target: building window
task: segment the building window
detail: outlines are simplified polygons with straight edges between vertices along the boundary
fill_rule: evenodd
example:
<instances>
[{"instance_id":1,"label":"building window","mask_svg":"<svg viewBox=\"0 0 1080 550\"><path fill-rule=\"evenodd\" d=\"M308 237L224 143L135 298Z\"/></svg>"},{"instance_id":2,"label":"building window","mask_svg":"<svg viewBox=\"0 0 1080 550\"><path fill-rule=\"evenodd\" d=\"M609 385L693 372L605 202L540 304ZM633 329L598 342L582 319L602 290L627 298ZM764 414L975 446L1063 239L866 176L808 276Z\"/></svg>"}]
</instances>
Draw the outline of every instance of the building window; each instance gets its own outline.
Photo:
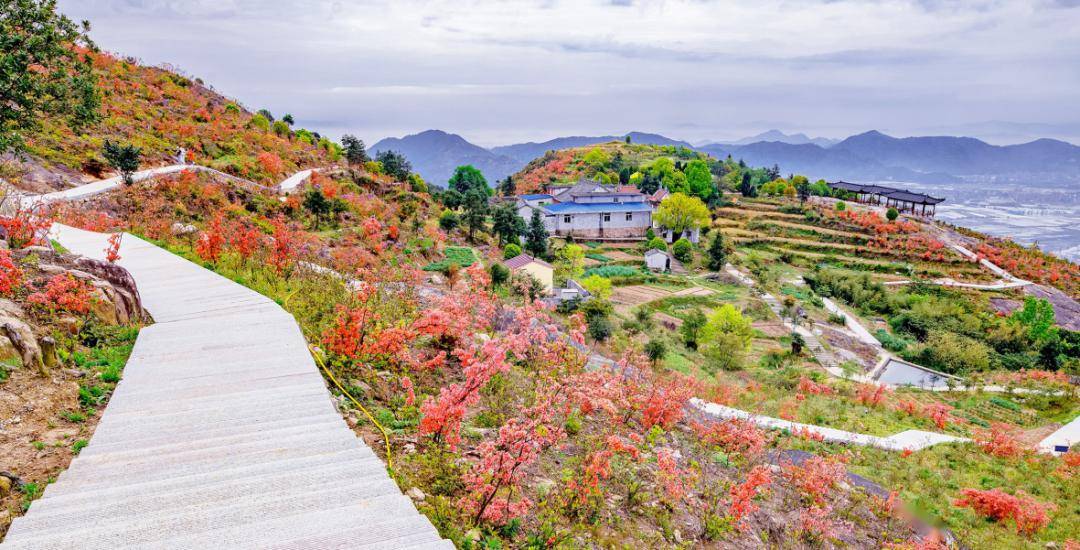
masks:
<instances>
[{"instance_id":1,"label":"building window","mask_svg":"<svg viewBox=\"0 0 1080 550\"><path fill-rule=\"evenodd\" d=\"M570 215L564 215L563 219L563 223L568 224L570 224L572 220L572 216Z\"/></svg>"},{"instance_id":2,"label":"building window","mask_svg":"<svg viewBox=\"0 0 1080 550\"><path fill-rule=\"evenodd\" d=\"M633 215L631 212L627 212L625 216L625 220L628 221L632 221L633 217Z\"/></svg>"},{"instance_id":3,"label":"building window","mask_svg":"<svg viewBox=\"0 0 1080 550\"><path fill-rule=\"evenodd\" d=\"M611 220L611 214L609 213L603 213L603 221L606 222L610 222Z\"/></svg>"}]
</instances>

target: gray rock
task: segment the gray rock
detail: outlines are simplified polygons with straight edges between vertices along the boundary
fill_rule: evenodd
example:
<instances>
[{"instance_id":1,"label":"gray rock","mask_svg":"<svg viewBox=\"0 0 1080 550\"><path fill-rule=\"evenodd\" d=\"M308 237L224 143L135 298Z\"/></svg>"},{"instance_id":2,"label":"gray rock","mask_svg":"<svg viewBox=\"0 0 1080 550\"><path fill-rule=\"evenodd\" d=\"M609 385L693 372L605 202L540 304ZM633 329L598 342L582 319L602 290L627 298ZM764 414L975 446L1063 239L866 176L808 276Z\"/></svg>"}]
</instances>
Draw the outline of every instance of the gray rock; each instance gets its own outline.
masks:
<instances>
[{"instance_id":1,"label":"gray rock","mask_svg":"<svg viewBox=\"0 0 1080 550\"><path fill-rule=\"evenodd\" d=\"M426 498L426 494L420 489L416 487L413 487L406 491L406 495L416 502L423 502Z\"/></svg>"}]
</instances>

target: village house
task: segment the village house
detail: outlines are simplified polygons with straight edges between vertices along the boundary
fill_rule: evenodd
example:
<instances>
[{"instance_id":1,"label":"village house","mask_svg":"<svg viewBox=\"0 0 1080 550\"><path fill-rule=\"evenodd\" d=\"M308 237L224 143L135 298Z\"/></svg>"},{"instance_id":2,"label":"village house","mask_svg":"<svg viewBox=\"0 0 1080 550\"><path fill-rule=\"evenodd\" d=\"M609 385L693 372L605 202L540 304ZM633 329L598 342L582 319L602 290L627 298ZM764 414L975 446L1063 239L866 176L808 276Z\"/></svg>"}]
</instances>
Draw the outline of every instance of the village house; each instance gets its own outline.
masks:
<instances>
[{"instance_id":1,"label":"village house","mask_svg":"<svg viewBox=\"0 0 1080 550\"><path fill-rule=\"evenodd\" d=\"M526 220L530 219L534 210L540 212L546 228L552 236L599 240L643 240L649 228L653 226L652 215L655 207L648 196L635 189L604 185L584 177L572 186L552 186L546 194L519 195L516 202L519 215Z\"/></svg>"},{"instance_id":2,"label":"village house","mask_svg":"<svg viewBox=\"0 0 1080 550\"><path fill-rule=\"evenodd\" d=\"M552 295L554 288L554 269L552 265L540 259L525 254L521 254L503 262L503 265L510 269L513 274L525 273L539 282L547 295Z\"/></svg>"}]
</instances>

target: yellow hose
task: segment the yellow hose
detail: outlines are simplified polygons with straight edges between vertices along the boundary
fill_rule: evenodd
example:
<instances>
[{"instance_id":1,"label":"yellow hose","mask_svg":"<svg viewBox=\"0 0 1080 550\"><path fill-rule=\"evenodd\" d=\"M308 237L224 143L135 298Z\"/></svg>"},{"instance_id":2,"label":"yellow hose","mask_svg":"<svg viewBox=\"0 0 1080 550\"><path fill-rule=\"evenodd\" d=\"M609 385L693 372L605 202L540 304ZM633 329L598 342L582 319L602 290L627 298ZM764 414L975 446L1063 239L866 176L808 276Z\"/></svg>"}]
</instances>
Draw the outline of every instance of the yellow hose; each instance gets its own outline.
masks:
<instances>
[{"instance_id":1,"label":"yellow hose","mask_svg":"<svg viewBox=\"0 0 1080 550\"><path fill-rule=\"evenodd\" d=\"M323 371L340 391L355 404L380 431L383 435L386 450L387 464L388 469L393 470L392 461L388 432L359 401L349 393L328 368L322 359L321 354L314 346L309 345L309 349L318 364Z\"/></svg>"}]
</instances>

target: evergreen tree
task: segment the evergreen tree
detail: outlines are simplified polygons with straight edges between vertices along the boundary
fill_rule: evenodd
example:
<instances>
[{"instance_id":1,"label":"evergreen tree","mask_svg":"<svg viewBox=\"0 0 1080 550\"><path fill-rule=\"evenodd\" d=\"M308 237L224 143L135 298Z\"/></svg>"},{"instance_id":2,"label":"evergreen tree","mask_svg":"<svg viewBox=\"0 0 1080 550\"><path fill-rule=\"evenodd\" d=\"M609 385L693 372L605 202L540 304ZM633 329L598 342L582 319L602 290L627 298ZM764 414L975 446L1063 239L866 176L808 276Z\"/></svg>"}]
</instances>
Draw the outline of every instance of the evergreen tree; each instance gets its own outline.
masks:
<instances>
[{"instance_id":1,"label":"evergreen tree","mask_svg":"<svg viewBox=\"0 0 1080 550\"><path fill-rule=\"evenodd\" d=\"M409 175L412 170L411 164L403 154L390 150L378 152L376 160L382 164L384 173L392 177L397 181L403 182L407 181Z\"/></svg>"},{"instance_id":2,"label":"evergreen tree","mask_svg":"<svg viewBox=\"0 0 1080 550\"><path fill-rule=\"evenodd\" d=\"M96 50L96 45L88 38L89 24L84 21L80 26L56 11L56 2L52 0L11 0L0 3L0 153L25 149L25 135L40 128L40 120L50 115L66 116L71 127L78 134L83 127L98 120L101 100L89 56L81 49Z\"/></svg>"},{"instance_id":3,"label":"evergreen tree","mask_svg":"<svg viewBox=\"0 0 1080 550\"><path fill-rule=\"evenodd\" d=\"M294 125L295 121L292 115L288 113L282 117L282 121L289 125L290 126ZM322 137L317 133L315 133L316 137Z\"/></svg>"},{"instance_id":4,"label":"evergreen tree","mask_svg":"<svg viewBox=\"0 0 1080 550\"><path fill-rule=\"evenodd\" d=\"M463 165L457 167L454 172L448 183L448 188L455 190L463 195L467 195L471 191L475 189L481 192L486 196L490 195L491 191L486 180L481 171L471 165Z\"/></svg>"},{"instance_id":5,"label":"evergreen tree","mask_svg":"<svg viewBox=\"0 0 1080 550\"><path fill-rule=\"evenodd\" d=\"M492 231L499 237L499 245L501 246L506 242L517 243L521 234L525 233L527 228L525 222L517 213L512 203L504 203L494 209L492 213L493 221Z\"/></svg>"},{"instance_id":6,"label":"evergreen tree","mask_svg":"<svg viewBox=\"0 0 1080 550\"><path fill-rule=\"evenodd\" d=\"M275 118L270 111L264 108L257 111L257 114L262 116L270 122L274 122Z\"/></svg>"},{"instance_id":7,"label":"evergreen tree","mask_svg":"<svg viewBox=\"0 0 1080 550\"><path fill-rule=\"evenodd\" d=\"M351 165L358 165L369 161L370 159L363 141L352 135L345 134L341 139L341 143L343 147L346 160Z\"/></svg>"},{"instance_id":8,"label":"evergreen tree","mask_svg":"<svg viewBox=\"0 0 1080 550\"><path fill-rule=\"evenodd\" d=\"M516 195L516 183L510 175L509 175L500 183L499 188L500 194L505 197L510 197Z\"/></svg>"},{"instance_id":9,"label":"evergreen tree","mask_svg":"<svg viewBox=\"0 0 1080 550\"><path fill-rule=\"evenodd\" d=\"M725 267L728 251L722 234L717 232L711 243L707 253L708 258L707 263L707 267L713 271L719 271Z\"/></svg>"},{"instance_id":10,"label":"evergreen tree","mask_svg":"<svg viewBox=\"0 0 1080 550\"><path fill-rule=\"evenodd\" d=\"M488 209L487 195L479 189L473 189L465 194L464 205L463 221L468 228L468 237L471 242L477 229L482 230L487 217Z\"/></svg>"},{"instance_id":11,"label":"evergreen tree","mask_svg":"<svg viewBox=\"0 0 1080 550\"><path fill-rule=\"evenodd\" d=\"M118 143L106 140L103 149L103 154L106 160L110 165L121 173L123 181L127 186L133 184L133 173L138 169L140 162L141 149L129 144L122 145Z\"/></svg>"},{"instance_id":12,"label":"evergreen tree","mask_svg":"<svg viewBox=\"0 0 1080 550\"><path fill-rule=\"evenodd\" d=\"M756 197L758 193L757 188L753 183L750 174L747 170L742 173L742 180L739 189L740 193L745 197Z\"/></svg>"},{"instance_id":13,"label":"evergreen tree","mask_svg":"<svg viewBox=\"0 0 1080 550\"><path fill-rule=\"evenodd\" d=\"M768 181L772 181L778 179L780 176L780 170L777 164L774 164L772 168L767 169L766 174Z\"/></svg>"},{"instance_id":14,"label":"evergreen tree","mask_svg":"<svg viewBox=\"0 0 1080 550\"><path fill-rule=\"evenodd\" d=\"M533 210L526 234L526 239L525 250L531 255L535 257L543 257L547 255L548 243L548 234L538 210Z\"/></svg>"},{"instance_id":15,"label":"evergreen tree","mask_svg":"<svg viewBox=\"0 0 1080 550\"><path fill-rule=\"evenodd\" d=\"M319 189L310 189L305 195L303 206L315 216L315 229L319 228L323 219L331 210L331 203Z\"/></svg>"}]
</instances>

